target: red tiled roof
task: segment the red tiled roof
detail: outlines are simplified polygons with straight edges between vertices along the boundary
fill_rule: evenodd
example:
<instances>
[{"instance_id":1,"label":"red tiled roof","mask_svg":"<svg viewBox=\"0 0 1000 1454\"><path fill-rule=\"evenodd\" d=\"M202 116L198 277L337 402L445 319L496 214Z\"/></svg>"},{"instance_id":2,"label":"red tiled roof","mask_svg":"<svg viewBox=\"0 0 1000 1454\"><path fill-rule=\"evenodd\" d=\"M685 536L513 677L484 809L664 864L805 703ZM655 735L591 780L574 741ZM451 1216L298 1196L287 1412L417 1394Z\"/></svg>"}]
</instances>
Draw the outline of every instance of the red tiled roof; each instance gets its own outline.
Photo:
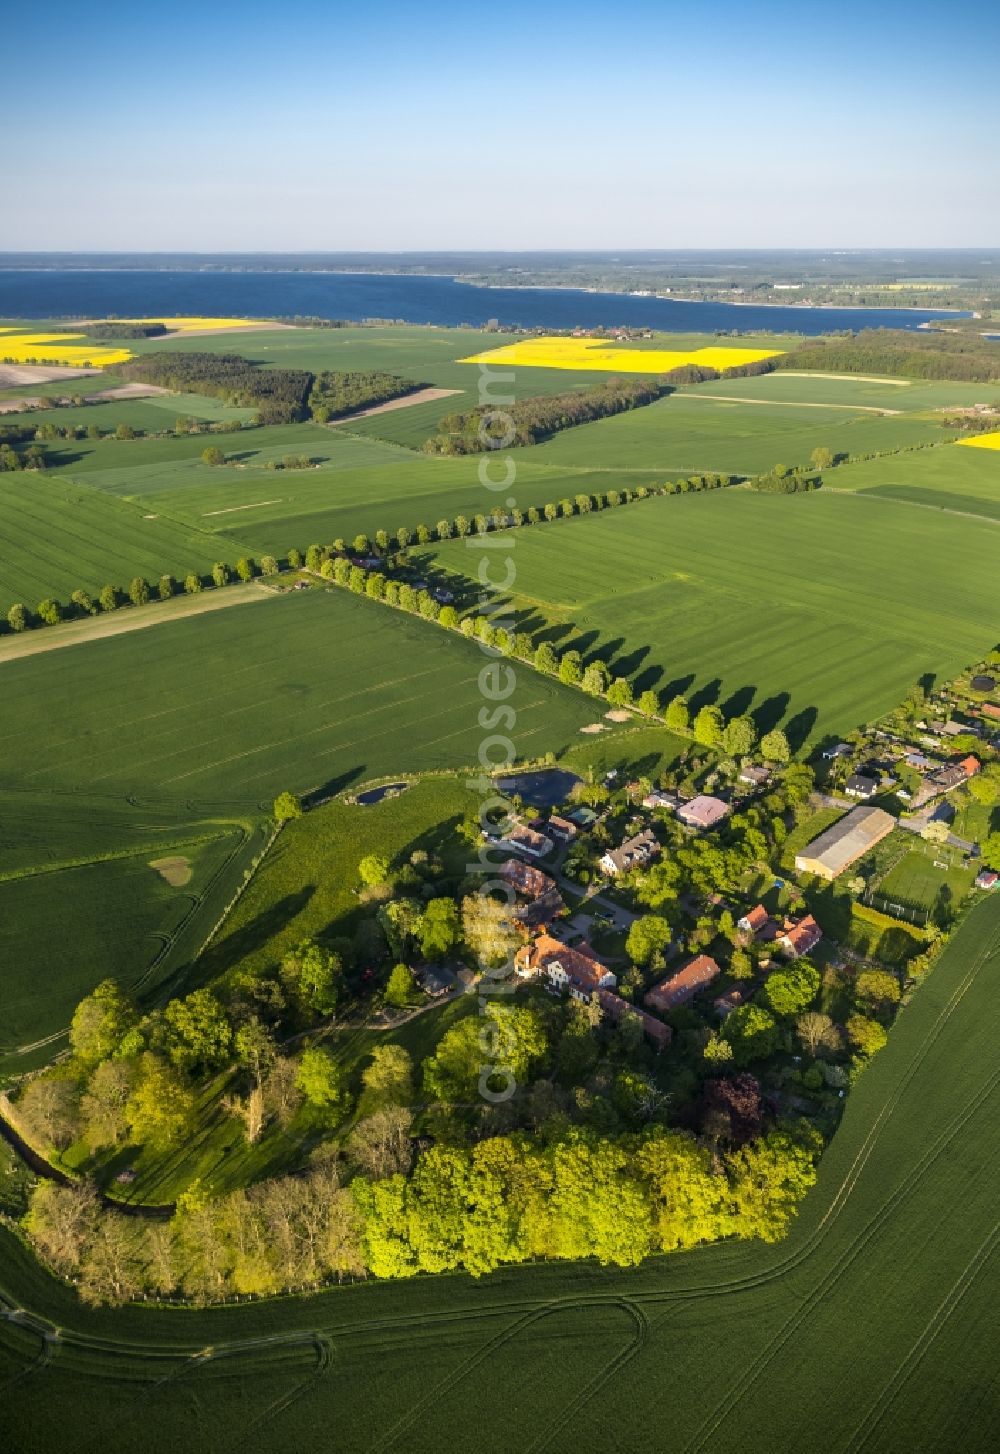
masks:
<instances>
[{"instance_id":1,"label":"red tiled roof","mask_svg":"<svg viewBox=\"0 0 1000 1454\"><path fill-rule=\"evenodd\" d=\"M518 891L535 899L541 898L556 887L554 880L542 871L518 860L507 860L499 867L498 875Z\"/></svg>"},{"instance_id":2,"label":"red tiled roof","mask_svg":"<svg viewBox=\"0 0 1000 1454\"><path fill-rule=\"evenodd\" d=\"M720 967L710 956L699 955L688 963L682 970L653 987L645 996L645 1003L655 1009L668 1010L686 1001L720 974Z\"/></svg>"},{"instance_id":3,"label":"red tiled roof","mask_svg":"<svg viewBox=\"0 0 1000 1454\"><path fill-rule=\"evenodd\" d=\"M959 766L968 778L974 776L980 769L980 764L978 760L975 756L970 755L959 762Z\"/></svg>"},{"instance_id":4,"label":"red tiled roof","mask_svg":"<svg viewBox=\"0 0 1000 1454\"><path fill-rule=\"evenodd\" d=\"M796 955L807 953L822 937L822 930L813 916L808 915L797 921L786 920L782 928L781 943Z\"/></svg>"},{"instance_id":5,"label":"red tiled roof","mask_svg":"<svg viewBox=\"0 0 1000 1454\"><path fill-rule=\"evenodd\" d=\"M751 932L755 935L767 927L770 917L763 905L759 904L740 918L749 925Z\"/></svg>"},{"instance_id":6,"label":"red tiled roof","mask_svg":"<svg viewBox=\"0 0 1000 1454\"><path fill-rule=\"evenodd\" d=\"M627 1013L637 1015L646 1034L663 1048L672 1040L672 1032L669 1026L626 1001L612 991L600 988L597 992L597 999L603 1011L616 1026Z\"/></svg>"}]
</instances>

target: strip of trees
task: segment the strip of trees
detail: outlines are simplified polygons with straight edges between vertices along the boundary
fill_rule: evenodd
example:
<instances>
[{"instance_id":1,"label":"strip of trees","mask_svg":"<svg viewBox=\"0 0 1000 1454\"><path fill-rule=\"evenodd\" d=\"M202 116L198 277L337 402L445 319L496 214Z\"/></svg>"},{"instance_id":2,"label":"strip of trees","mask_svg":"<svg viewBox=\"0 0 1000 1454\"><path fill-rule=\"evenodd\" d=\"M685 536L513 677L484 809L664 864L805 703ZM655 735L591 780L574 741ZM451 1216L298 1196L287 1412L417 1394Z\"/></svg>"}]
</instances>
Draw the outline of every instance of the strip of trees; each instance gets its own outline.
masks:
<instances>
[{"instance_id":1,"label":"strip of trees","mask_svg":"<svg viewBox=\"0 0 1000 1454\"><path fill-rule=\"evenodd\" d=\"M464 413L454 413L441 419L438 433L423 445L425 452L446 455L461 455L539 443L562 430L653 403L671 390L662 381L645 378L633 379L609 378L591 389L519 399L502 411L488 404Z\"/></svg>"},{"instance_id":2,"label":"strip of trees","mask_svg":"<svg viewBox=\"0 0 1000 1454\"><path fill-rule=\"evenodd\" d=\"M407 395L424 387L421 383L388 373L376 371L321 372L313 382L307 403L312 418L321 423Z\"/></svg>"}]
</instances>

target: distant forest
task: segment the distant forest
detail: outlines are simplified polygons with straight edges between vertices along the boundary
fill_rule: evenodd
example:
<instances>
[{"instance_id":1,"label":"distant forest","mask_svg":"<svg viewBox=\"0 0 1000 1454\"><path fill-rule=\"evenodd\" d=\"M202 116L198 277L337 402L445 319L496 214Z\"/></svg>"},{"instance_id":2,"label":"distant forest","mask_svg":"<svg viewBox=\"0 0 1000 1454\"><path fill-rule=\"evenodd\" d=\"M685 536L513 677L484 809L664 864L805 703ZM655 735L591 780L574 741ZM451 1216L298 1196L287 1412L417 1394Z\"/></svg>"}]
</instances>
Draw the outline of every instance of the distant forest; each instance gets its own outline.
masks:
<instances>
[{"instance_id":1,"label":"distant forest","mask_svg":"<svg viewBox=\"0 0 1000 1454\"><path fill-rule=\"evenodd\" d=\"M425 387L421 383L388 373L374 371L368 372L322 372L315 378L308 399L309 410L315 420L322 423L405 395Z\"/></svg>"},{"instance_id":2,"label":"distant forest","mask_svg":"<svg viewBox=\"0 0 1000 1454\"><path fill-rule=\"evenodd\" d=\"M141 323L110 320L83 325L79 331L91 338L100 339L137 339L161 337L167 334L168 330L165 324L157 322Z\"/></svg>"},{"instance_id":3,"label":"distant forest","mask_svg":"<svg viewBox=\"0 0 1000 1454\"><path fill-rule=\"evenodd\" d=\"M424 443L424 451L435 454L462 455L518 445L534 445L562 430L649 404L670 392L670 387L662 381L648 378L626 379L610 378L589 390L520 399L504 411L490 405L447 416L440 421L439 433Z\"/></svg>"},{"instance_id":4,"label":"distant forest","mask_svg":"<svg viewBox=\"0 0 1000 1454\"><path fill-rule=\"evenodd\" d=\"M982 382L1000 381L1000 347L979 335L951 334L937 330L924 332L879 329L826 339L812 339L792 352L768 361L776 369L809 370L845 373L876 373L914 378Z\"/></svg>"},{"instance_id":5,"label":"distant forest","mask_svg":"<svg viewBox=\"0 0 1000 1454\"><path fill-rule=\"evenodd\" d=\"M194 352L164 352L145 355L116 366L115 371L126 379L222 399L229 405L256 409L260 424L275 424L301 421L308 417L307 399L315 377L307 371L278 368L263 368L238 355Z\"/></svg>"}]
</instances>

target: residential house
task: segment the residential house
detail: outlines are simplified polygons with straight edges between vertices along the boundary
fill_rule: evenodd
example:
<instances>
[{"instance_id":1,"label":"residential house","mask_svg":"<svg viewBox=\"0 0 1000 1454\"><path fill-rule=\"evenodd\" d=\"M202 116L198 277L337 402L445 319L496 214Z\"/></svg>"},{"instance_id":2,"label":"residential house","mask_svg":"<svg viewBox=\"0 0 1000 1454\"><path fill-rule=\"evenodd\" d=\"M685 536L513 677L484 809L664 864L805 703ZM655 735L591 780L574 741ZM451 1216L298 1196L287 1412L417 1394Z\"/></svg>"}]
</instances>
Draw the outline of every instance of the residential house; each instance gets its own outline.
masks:
<instances>
[{"instance_id":1,"label":"residential house","mask_svg":"<svg viewBox=\"0 0 1000 1454\"><path fill-rule=\"evenodd\" d=\"M598 989L615 989L617 978L588 945L583 944L570 948L549 934L541 933L534 940L518 949L515 955L515 972L522 978L545 976L550 989L558 993L566 993L581 1002L588 1002Z\"/></svg>"},{"instance_id":2,"label":"residential house","mask_svg":"<svg viewBox=\"0 0 1000 1454\"><path fill-rule=\"evenodd\" d=\"M596 998L605 1016L612 1024L616 1025L629 1016L635 1016L639 1021L646 1036L659 1052L668 1047L672 1038L672 1032L669 1026L623 999L610 990L599 988L596 992Z\"/></svg>"},{"instance_id":3,"label":"residential house","mask_svg":"<svg viewBox=\"0 0 1000 1454\"><path fill-rule=\"evenodd\" d=\"M975 880L975 886L980 889L987 890L991 890L995 888L1000 880L1000 874L991 870L985 869L980 871Z\"/></svg>"},{"instance_id":4,"label":"residential house","mask_svg":"<svg viewBox=\"0 0 1000 1454\"><path fill-rule=\"evenodd\" d=\"M973 755L959 761L946 763L924 778L914 800L915 806L920 807L935 797L964 784L980 770L979 760Z\"/></svg>"},{"instance_id":5,"label":"residential house","mask_svg":"<svg viewBox=\"0 0 1000 1454\"><path fill-rule=\"evenodd\" d=\"M822 930L813 916L807 915L797 920L786 918L777 939L777 946L787 957L796 958L809 953L822 938Z\"/></svg>"},{"instance_id":6,"label":"residential house","mask_svg":"<svg viewBox=\"0 0 1000 1454\"><path fill-rule=\"evenodd\" d=\"M845 787L845 793L849 796L866 800L876 795L879 789L879 782L875 779L860 773L856 773L848 777Z\"/></svg>"},{"instance_id":7,"label":"residential house","mask_svg":"<svg viewBox=\"0 0 1000 1454\"><path fill-rule=\"evenodd\" d=\"M823 758L827 760L833 761L843 757L852 756L853 750L852 745L841 742L832 747L824 749L822 753Z\"/></svg>"},{"instance_id":8,"label":"residential house","mask_svg":"<svg viewBox=\"0 0 1000 1454\"><path fill-rule=\"evenodd\" d=\"M739 781L758 789L767 785L771 776L771 770L763 765L744 764L739 773Z\"/></svg>"},{"instance_id":9,"label":"residential house","mask_svg":"<svg viewBox=\"0 0 1000 1454\"><path fill-rule=\"evenodd\" d=\"M517 822L500 836L493 837L498 847L505 847L535 858L542 858L551 851L553 844L549 838L533 829Z\"/></svg>"},{"instance_id":10,"label":"residential house","mask_svg":"<svg viewBox=\"0 0 1000 1454\"><path fill-rule=\"evenodd\" d=\"M561 842L567 843L575 839L578 833L577 825L569 819L554 814L548 820L547 826L549 835Z\"/></svg>"},{"instance_id":11,"label":"residential house","mask_svg":"<svg viewBox=\"0 0 1000 1454\"><path fill-rule=\"evenodd\" d=\"M661 789L652 789L642 800L642 806L647 809L665 809L671 811L675 810L680 806L682 799L675 793Z\"/></svg>"},{"instance_id":12,"label":"residential house","mask_svg":"<svg viewBox=\"0 0 1000 1454\"><path fill-rule=\"evenodd\" d=\"M763 905L759 904L738 919L737 926L742 936L748 941L752 941L766 937L773 924L770 916Z\"/></svg>"},{"instance_id":13,"label":"residential house","mask_svg":"<svg viewBox=\"0 0 1000 1454\"><path fill-rule=\"evenodd\" d=\"M830 881L868 852L895 829L895 819L882 809L869 806L860 806L853 809L804 848L795 858L795 867L798 872L811 873Z\"/></svg>"},{"instance_id":14,"label":"residential house","mask_svg":"<svg viewBox=\"0 0 1000 1454\"><path fill-rule=\"evenodd\" d=\"M981 713L995 721L1000 721L1000 705L992 703L984 703L981 708Z\"/></svg>"},{"instance_id":15,"label":"residential house","mask_svg":"<svg viewBox=\"0 0 1000 1454\"><path fill-rule=\"evenodd\" d=\"M660 845L651 830L647 829L639 834L627 839L618 848L606 851L600 860L600 866L606 873L615 876L646 865L660 853Z\"/></svg>"},{"instance_id":16,"label":"residential house","mask_svg":"<svg viewBox=\"0 0 1000 1454\"><path fill-rule=\"evenodd\" d=\"M938 765L937 760L928 757L916 749L911 749L905 752L903 760L907 766L921 773L925 773Z\"/></svg>"},{"instance_id":17,"label":"residential house","mask_svg":"<svg viewBox=\"0 0 1000 1454\"><path fill-rule=\"evenodd\" d=\"M720 967L711 957L702 954L693 959L678 972L660 982L646 993L643 1001L648 1007L663 1012L667 1012L691 1000L695 994L712 982L720 973Z\"/></svg>"},{"instance_id":18,"label":"residential house","mask_svg":"<svg viewBox=\"0 0 1000 1454\"><path fill-rule=\"evenodd\" d=\"M699 795L685 803L677 810L677 818L687 826L699 831L704 831L715 826L729 814L731 806L718 798L707 795Z\"/></svg>"}]
</instances>

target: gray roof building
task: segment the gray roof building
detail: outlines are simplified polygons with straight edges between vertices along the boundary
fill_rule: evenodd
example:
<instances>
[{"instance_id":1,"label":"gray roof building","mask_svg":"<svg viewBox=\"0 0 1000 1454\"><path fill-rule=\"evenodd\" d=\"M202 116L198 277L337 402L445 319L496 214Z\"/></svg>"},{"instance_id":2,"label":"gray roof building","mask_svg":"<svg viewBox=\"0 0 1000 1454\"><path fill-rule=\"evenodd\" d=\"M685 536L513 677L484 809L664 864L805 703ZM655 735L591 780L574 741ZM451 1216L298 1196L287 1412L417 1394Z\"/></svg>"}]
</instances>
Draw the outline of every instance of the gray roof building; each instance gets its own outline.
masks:
<instances>
[{"instance_id":1,"label":"gray roof building","mask_svg":"<svg viewBox=\"0 0 1000 1454\"><path fill-rule=\"evenodd\" d=\"M795 867L800 872L812 873L827 880L832 880L889 834L896 825L896 820L882 809L871 807L859 807L852 810L803 849L795 858Z\"/></svg>"}]
</instances>

